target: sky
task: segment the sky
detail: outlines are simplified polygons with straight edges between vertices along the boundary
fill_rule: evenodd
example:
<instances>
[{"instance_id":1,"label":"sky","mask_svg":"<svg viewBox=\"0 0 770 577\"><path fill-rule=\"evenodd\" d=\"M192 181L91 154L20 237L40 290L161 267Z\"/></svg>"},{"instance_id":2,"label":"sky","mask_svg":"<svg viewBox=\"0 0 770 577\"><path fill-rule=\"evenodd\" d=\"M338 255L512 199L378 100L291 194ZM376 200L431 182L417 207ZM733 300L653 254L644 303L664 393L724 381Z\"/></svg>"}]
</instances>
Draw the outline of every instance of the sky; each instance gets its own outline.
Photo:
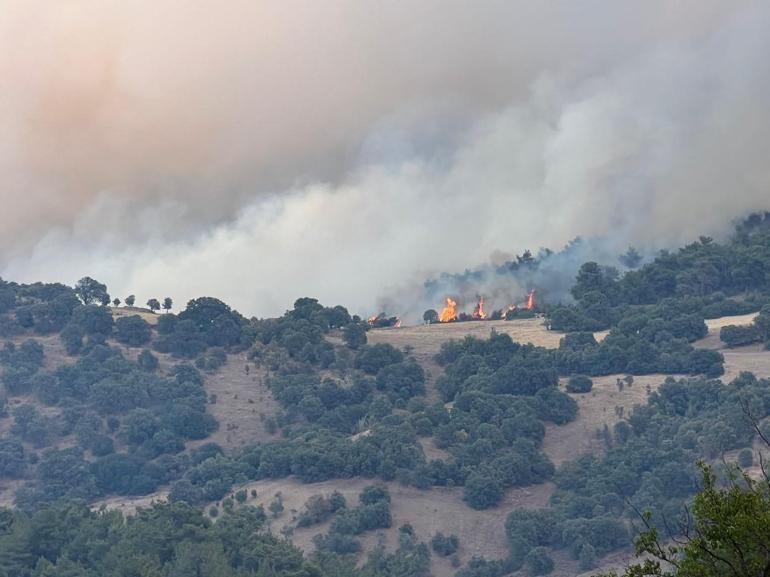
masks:
<instances>
[{"instance_id":1,"label":"sky","mask_svg":"<svg viewBox=\"0 0 770 577\"><path fill-rule=\"evenodd\" d=\"M178 305L203 294L222 298L248 316L277 316L303 295L368 315L387 302L392 314L414 309L420 283L441 272L458 272L528 249L559 248L577 236L601 239L603 246L622 253L630 244L648 252L685 243L703 234L723 237L736 219L756 210L770 210L769 116L765 107L770 98L770 4L765 2L692 0L623 2L587 0L581 2L417 0L259 1L167 0L0 0L0 274L5 280L74 282L85 274L105 282L114 296L137 295L137 301L171 296Z\"/></svg>"}]
</instances>

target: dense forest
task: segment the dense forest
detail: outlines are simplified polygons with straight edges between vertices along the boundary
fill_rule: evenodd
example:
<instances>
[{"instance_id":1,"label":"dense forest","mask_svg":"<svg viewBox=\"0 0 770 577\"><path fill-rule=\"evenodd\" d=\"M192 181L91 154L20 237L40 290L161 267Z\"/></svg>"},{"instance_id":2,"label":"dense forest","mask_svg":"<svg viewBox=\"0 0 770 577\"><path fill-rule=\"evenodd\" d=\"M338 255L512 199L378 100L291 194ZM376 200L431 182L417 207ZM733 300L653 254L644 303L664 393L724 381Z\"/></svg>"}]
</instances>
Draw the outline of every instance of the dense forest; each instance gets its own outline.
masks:
<instances>
[{"instance_id":1,"label":"dense forest","mask_svg":"<svg viewBox=\"0 0 770 577\"><path fill-rule=\"evenodd\" d=\"M0 477L15 487L15 508L0 511L0 576L129 575L426 576L431 555L452 557L461 544L456 536L439 533L422 543L409 525L400 526L398 548L371 550L364 564L356 563L362 533L392 526L390 494L381 481L420 488L461 487L467 507L481 510L499 506L507 489L554 482L556 489L547 508L504 510L509 556L502 560L472 559L457 571L459 577L495 577L524 569L531 575L551 572L554 551L564 551L589 571L606 554L631 545L639 511L651 511L650 527L676 519L701 488L697 461L716 462L727 451L750 447L757 435L770 436L770 381L748 373L723 384L724 360L721 352L692 346L708 333L704 319L759 312L751 325L723 327L720 337L728 347L770 342L770 218L756 215L742 224L725 244L704 238L675 252L663 252L644 265L624 254L625 272L588 261L578 270L570 303L545 306L548 328L565 333L556 349L515 342L506 334L447 342L434 359L442 370L435 383L438 398L427 395L428 374L411 351L368 341L369 324L340 306L326 307L313 298L301 298L279 319L248 319L217 298L192 299L175 315L171 299L148 301L154 323L127 296L122 315L112 314L122 300L112 299L104 285L86 276L73 288L58 284L0 282L0 362L4 392L1 410ZM590 392L593 378L605 375L645 375L654 373L675 374L611 429L602 430L603 453L580 456L557 469L541 449L547 426L572 422L579 411L574 396ZM230 451L206 439L220 426L212 415L205 381L238 353L248 360L244 370L259 370L281 410L266 418L275 438ZM306 555L268 530L268 513L237 498L239 486L249 481L290 477L309 483L357 476L372 480L354 504L335 494L313 498L299 517L298 526L330 525L315 541L315 554ZM169 501L126 516L114 511L89 509L88 503L103 497L147 495L168 487ZM428 458L421 442L428 439L449 457ZM599 342L593 331L610 330Z\"/></svg>"}]
</instances>

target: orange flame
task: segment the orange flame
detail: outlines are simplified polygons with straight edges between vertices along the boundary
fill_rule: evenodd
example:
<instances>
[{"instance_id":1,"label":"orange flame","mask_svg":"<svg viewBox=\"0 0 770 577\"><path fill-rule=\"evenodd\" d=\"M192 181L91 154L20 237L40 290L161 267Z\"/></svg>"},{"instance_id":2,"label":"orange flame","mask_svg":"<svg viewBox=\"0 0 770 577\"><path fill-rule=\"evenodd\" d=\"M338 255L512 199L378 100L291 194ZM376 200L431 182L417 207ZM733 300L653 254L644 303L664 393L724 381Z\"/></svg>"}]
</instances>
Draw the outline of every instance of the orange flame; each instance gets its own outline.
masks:
<instances>
[{"instance_id":1,"label":"orange flame","mask_svg":"<svg viewBox=\"0 0 770 577\"><path fill-rule=\"evenodd\" d=\"M484 300L483 296L479 296L477 304L473 310L472 317L476 319L486 319L487 315L484 310Z\"/></svg>"},{"instance_id":2,"label":"orange flame","mask_svg":"<svg viewBox=\"0 0 770 577\"><path fill-rule=\"evenodd\" d=\"M446 297L446 306L442 310L439 316L439 321L443 323L452 321L456 319L456 310L457 302L450 297Z\"/></svg>"},{"instance_id":3,"label":"orange flame","mask_svg":"<svg viewBox=\"0 0 770 577\"><path fill-rule=\"evenodd\" d=\"M400 318L399 319L398 318L393 326L395 328L399 328L402 326L402 322Z\"/></svg>"},{"instance_id":4,"label":"orange flame","mask_svg":"<svg viewBox=\"0 0 770 577\"><path fill-rule=\"evenodd\" d=\"M373 327L376 322L378 317L378 315L374 315L368 318L368 324Z\"/></svg>"},{"instance_id":5,"label":"orange flame","mask_svg":"<svg viewBox=\"0 0 770 577\"><path fill-rule=\"evenodd\" d=\"M527 310L532 310L534 309L536 305L535 298L535 289L530 290L530 291L527 296L526 307Z\"/></svg>"}]
</instances>

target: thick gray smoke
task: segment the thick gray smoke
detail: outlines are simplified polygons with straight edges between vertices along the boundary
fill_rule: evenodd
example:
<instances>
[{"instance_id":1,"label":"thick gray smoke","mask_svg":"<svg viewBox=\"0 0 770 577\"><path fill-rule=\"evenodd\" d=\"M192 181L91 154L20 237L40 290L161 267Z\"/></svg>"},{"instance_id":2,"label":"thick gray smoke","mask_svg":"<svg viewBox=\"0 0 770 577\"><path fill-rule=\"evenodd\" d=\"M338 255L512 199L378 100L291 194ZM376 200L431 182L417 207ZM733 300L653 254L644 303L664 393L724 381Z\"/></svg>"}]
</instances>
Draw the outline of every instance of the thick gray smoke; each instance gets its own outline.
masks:
<instances>
[{"instance_id":1,"label":"thick gray smoke","mask_svg":"<svg viewBox=\"0 0 770 577\"><path fill-rule=\"evenodd\" d=\"M300 296L313 296L366 314L386 295L399 295L392 314L415 309L408 287L441 271L458 271L489 261L491 254L561 246L576 236L600 238L602 247L619 251L630 245L649 250L677 244L702 234L723 235L734 219L752 211L770 209L770 167L765 146L770 136L769 4L745 2L537 2L424 0L420 2L357 0L329 3L312 1L108 0L0 0L0 273L7 279L73 281L87 274L104 281L117 296L174 297L178 304L201 294L220 296L247 314L278 315Z\"/></svg>"}]
</instances>

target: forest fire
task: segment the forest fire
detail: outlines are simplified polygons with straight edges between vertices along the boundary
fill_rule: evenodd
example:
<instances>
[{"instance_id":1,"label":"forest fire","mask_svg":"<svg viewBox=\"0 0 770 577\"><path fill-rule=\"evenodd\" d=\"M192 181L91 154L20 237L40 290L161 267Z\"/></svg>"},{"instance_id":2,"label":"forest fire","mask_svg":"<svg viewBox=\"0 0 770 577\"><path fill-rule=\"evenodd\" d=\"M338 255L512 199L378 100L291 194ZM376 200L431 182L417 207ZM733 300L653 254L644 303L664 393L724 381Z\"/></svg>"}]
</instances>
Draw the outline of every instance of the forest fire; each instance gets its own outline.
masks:
<instances>
[{"instance_id":1,"label":"forest fire","mask_svg":"<svg viewBox=\"0 0 770 577\"><path fill-rule=\"evenodd\" d=\"M450 297L446 297L446 306L442 310L439 316L439 321L443 323L449 322L455 320L457 316L456 311L457 302Z\"/></svg>"},{"instance_id":2,"label":"forest fire","mask_svg":"<svg viewBox=\"0 0 770 577\"><path fill-rule=\"evenodd\" d=\"M485 309L486 302L484 296L478 295L476 303L471 313L461 312L457 311L458 303L450 297L446 297L446 304L439 315L433 310L434 320L429 320L429 316L425 317L427 322L438 322L445 323L459 321L482 320L513 320L519 318L530 318L536 310L536 293L535 289L531 289L527 294L524 302L519 304L515 303L501 309L495 309L489 314ZM426 311L426 314L431 311Z\"/></svg>"},{"instance_id":3,"label":"forest fire","mask_svg":"<svg viewBox=\"0 0 770 577\"><path fill-rule=\"evenodd\" d=\"M527 296L526 307L527 310L534 310L535 306L536 306L535 297L535 289L531 289L528 294Z\"/></svg>"},{"instance_id":4,"label":"forest fire","mask_svg":"<svg viewBox=\"0 0 770 577\"><path fill-rule=\"evenodd\" d=\"M472 316L475 319L482 319L482 320L487 318L487 314L484 310L484 297L479 295L477 303L473 311Z\"/></svg>"},{"instance_id":5,"label":"forest fire","mask_svg":"<svg viewBox=\"0 0 770 577\"><path fill-rule=\"evenodd\" d=\"M389 328L387 327L397 328L401 327L401 322L400 318L393 316L389 317L384 313L379 313L381 314L371 316L367 320L368 325L373 328Z\"/></svg>"}]
</instances>

